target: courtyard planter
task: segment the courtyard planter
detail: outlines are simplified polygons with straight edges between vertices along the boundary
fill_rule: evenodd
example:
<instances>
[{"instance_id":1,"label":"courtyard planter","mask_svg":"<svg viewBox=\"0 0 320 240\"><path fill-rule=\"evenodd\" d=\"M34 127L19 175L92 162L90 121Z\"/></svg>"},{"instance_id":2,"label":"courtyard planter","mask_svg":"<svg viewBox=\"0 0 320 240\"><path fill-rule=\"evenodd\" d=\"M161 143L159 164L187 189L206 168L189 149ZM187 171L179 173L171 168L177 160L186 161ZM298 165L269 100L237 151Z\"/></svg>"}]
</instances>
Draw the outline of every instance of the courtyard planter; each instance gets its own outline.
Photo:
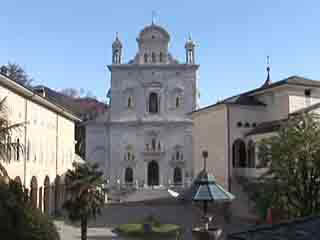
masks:
<instances>
[{"instance_id":1,"label":"courtyard planter","mask_svg":"<svg viewBox=\"0 0 320 240\"><path fill-rule=\"evenodd\" d=\"M176 239L177 235L178 233L179 235L180 228L178 225L170 224L140 223L136 223L138 224L123 224L118 226L115 230L115 232L121 236L125 237L127 239L142 239L169 240L173 239L172 240Z\"/></svg>"}]
</instances>

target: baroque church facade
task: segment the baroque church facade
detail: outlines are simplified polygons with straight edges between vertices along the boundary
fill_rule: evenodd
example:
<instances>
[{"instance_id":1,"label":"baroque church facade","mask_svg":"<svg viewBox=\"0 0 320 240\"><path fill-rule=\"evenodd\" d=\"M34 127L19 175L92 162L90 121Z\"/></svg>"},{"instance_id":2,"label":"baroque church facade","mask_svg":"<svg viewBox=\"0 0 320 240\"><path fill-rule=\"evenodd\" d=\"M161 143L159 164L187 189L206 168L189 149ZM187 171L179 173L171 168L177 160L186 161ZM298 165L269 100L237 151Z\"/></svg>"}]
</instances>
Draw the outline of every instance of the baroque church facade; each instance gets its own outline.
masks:
<instances>
[{"instance_id":1,"label":"baroque church facade","mask_svg":"<svg viewBox=\"0 0 320 240\"><path fill-rule=\"evenodd\" d=\"M127 63L122 62L123 47L118 35L112 45L112 64L108 66L111 74L111 86L108 94L110 98L110 108L105 114L91 121L86 122L86 160L94 162L98 162L111 184L134 184L140 186L155 186L182 185L188 182L194 176L192 121L189 113L197 109L197 71L199 67L195 62L195 44L190 38L185 45L186 59L182 64L169 53L170 35L165 29L153 23L141 30L137 39L138 51L135 57Z\"/></svg>"}]
</instances>

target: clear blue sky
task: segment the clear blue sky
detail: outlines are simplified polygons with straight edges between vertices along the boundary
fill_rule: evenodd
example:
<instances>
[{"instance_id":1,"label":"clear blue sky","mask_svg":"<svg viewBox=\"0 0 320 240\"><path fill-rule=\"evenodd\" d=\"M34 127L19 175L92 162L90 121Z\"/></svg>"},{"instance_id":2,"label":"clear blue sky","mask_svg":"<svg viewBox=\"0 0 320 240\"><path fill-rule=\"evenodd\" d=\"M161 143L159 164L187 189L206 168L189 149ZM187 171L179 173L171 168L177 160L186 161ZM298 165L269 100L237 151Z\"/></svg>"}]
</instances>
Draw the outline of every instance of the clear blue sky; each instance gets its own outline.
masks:
<instances>
[{"instance_id":1,"label":"clear blue sky","mask_svg":"<svg viewBox=\"0 0 320 240\"><path fill-rule=\"evenodd\" d=\"M151 23L151 13L154 9L157 13L156 23L166 28L171 35L171 53L179 59L184 61L184 45L189 31L197 44L196 60L200 65L201 106L213 103L220 99L254 88L262 84L266 78L265 67L267 54L271 56L271 78L275 82L291 75L300 75L320 81L320 1L271 0L267 1L248 0L244 1L232 0L216 1L164 0L158 1L136 0L120 1L94 0L88 1L72 0L37 1L33 0L23 1L12 0L0 2L0 65L11 61L21 64L37 82L53 88L62 88L71 87L88 89L100 98L104 98L109 85L110 74L105 66L111 63L111 45L117 31L124 45L124 61L130 60L135 54L137 50L136 38L140 30L146 25Z\"/></svg>"}]
</instances>

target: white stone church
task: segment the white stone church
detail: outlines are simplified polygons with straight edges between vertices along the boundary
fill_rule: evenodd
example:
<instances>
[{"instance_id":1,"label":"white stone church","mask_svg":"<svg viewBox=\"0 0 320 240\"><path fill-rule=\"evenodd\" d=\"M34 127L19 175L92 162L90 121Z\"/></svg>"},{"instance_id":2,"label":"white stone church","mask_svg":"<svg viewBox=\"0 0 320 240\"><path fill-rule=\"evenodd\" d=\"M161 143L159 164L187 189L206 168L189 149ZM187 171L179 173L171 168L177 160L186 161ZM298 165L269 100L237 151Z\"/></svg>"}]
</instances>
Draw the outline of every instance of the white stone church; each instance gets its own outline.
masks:
<instances>
[{"instance_id":1,"label":"white stone church","mask_svg":"<svg viewBox=\"0 0 320 240\"><path fill-rule=\"evenodd\" d=\"M150 186L165 186L173 184L184 185L194 176L192 121L189 113L197 109L197 71L199 67L195 62L195 43L190 39L185 43L186 59L182 64L170 54L169 49L170 35L165 29L155 24L151 24L142 29L137 39L138 51L135 57L127 63L122 63L122 44L118 35L112 45L112 64L107 67L111 73L110 104L109 110L106 114L86 123L86 160L98 162L105 171L105 175L111 184L133 184L145 187Z\"/></svg>"}]
</instances>

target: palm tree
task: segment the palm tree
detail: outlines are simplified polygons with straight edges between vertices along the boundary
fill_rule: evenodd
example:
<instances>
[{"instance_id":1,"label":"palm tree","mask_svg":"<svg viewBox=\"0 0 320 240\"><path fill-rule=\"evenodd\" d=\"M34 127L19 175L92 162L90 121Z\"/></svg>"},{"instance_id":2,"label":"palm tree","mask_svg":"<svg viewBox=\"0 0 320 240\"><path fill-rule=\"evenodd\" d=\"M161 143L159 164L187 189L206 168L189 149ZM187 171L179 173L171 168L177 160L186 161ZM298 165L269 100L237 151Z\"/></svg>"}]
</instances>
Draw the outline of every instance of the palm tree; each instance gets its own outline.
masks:
<instances>
[{"instance_id":1,"label":"palm tree","mask_svg":"<svg viewBox=\"0 0 320 240\"><path fill-rule=\"evenodd\" d=\"M74 169L68 171L65 178L66 188L68 198L63 205L63 208L67 210L69 219L72 221L81 221L81 240L87 240L87 225L88 219L92 217L95 218L99 214L101 214L101 209L104 204L104 191L103 186L104 182L103 177L103 173L98 170L98 164L83 163L85 164L73 163Z\"/></svg>"}]
</instances>

